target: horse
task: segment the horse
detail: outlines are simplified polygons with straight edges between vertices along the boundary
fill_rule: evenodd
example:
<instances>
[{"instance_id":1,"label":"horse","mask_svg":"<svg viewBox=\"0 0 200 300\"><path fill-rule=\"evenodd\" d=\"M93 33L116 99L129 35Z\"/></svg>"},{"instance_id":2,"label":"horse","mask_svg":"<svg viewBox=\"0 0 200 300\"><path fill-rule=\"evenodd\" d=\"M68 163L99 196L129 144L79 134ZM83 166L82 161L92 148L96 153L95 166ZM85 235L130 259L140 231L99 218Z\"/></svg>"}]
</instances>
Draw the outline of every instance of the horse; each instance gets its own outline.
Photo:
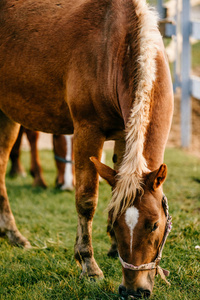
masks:
<instances>
[{"instance_id":1,"label":"horse","mask_svg":"<svg viewBox=\"0 0 200 300\"><path fill-rule=\"evenodd\" d=\"M74 250L76 259L82 267L82 275L98 278L103 277L103 273L96 262L92 245L92 221L97 206L99 174L112 186L112 195L108 208L109 221L114 234L113 240L117 241L117 249L122 266L122 283L119 288L119 295L125 297L149 297L152 293L155 275L159 273L164 277L165 272L159 265L163 247L171 225L166 198L163 193L163 184L167 175L167 166L163 163L166 144L170 129L173 111L173 91L169 68L161 36L157 26L157 15L144 0L59 0L25 0L18 1L10 0L1 0L0 5L0 136L0 232L6 235L11 243L30 248L30 242L18 231L9 203L4 180L9 153L17 136L20 124L30 129L57 134L74 134L73 146L74 150L76 182L76 206L78 218L77 235ZM104 140L115 140L115 165L113 169L100 162Z\"/></svg>"}]
</instances>

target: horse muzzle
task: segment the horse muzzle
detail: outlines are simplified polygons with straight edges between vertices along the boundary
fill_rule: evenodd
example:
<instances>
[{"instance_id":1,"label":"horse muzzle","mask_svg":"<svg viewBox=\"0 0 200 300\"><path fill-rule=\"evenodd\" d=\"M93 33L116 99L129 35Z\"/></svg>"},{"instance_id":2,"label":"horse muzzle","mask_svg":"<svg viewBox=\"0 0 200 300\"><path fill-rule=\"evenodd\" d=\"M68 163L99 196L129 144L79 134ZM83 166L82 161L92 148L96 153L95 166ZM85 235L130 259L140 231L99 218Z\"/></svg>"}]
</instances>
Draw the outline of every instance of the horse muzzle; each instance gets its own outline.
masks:
<instances>
[{"instance_id":1,"label":"horse muzzle","mask_svg":"<svg viewBox=\"0 0 200 300\"><path fill-rule=\"evenodd\" d=\"M126 289L126 287L122 285L120 285L118 290L120 297L122 300L125 299L136 299L145 298L149 298L151 294L150 290L145 290L141 288L138 288L137 291L132 290L130 289Z\"/></svg>"}]
</instances>

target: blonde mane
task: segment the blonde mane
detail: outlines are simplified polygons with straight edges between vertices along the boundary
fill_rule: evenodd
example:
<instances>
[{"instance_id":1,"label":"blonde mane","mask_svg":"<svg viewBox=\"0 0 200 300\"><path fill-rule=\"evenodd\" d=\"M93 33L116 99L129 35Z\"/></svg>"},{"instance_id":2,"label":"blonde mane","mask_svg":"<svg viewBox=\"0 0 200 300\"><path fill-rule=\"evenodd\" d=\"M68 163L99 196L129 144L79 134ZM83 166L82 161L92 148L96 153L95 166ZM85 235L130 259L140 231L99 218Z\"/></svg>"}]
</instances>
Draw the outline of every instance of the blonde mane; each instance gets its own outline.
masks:
<instances>
[{"instance_id":1,"label":"blonde mane","mask_svg":"<svg viewBox=\"0 0 200 300\"><path fill-rule=\"evenodd\" d=\"M150 99L151 92L156 73L156 63L155 59L157 54L157 45L156 41L158 40L159 36L157 28L157 16L155 12L149 8L148 4L143 0L133 0L133 4L138 18L139 27L136 29L139 31L137 37L139 40L140 50L138 61L139 65L139 69L137 73L137 88L135 93L135 97L128 121L126 125L125 136L126 144L125 153L117 176L117 183L113 193L111 201L109 205L109 210L112 211L112 222L116 219L117 215L123 213L133 202L135 198L137 190L142 190L141 179L143 173L148 171L145 158L144 159L143 152L146 129L149 121Z\"/></svg>"}]
</instances>

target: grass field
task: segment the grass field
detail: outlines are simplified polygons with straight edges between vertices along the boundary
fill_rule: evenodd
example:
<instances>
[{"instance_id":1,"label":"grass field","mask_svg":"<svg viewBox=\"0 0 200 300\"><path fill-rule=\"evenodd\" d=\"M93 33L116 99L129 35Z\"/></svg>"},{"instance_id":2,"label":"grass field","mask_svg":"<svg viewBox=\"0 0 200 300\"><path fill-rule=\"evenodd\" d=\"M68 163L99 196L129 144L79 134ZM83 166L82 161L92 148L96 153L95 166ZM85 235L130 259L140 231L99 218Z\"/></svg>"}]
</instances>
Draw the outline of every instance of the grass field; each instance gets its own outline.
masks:
<instances>
[{"instance_id":1,"label":"grass field","mask_svg":"<svg viewBox=\"0 0 200 300\"><path fill-rule=\"evenodd\" d=\"M93 243L96 259L106 278L98 282L91 282L86 278L79 278L80 270L73 257L73 249L76 232L76 214L74 200L74 193L58 191L54 189L55 169L52 152L48 151L41 151L40 155L42 162L45 178L49 186L47 190L32 187L32 177L11 179L7 176L7 187L11 205L19 229L30 241L34 249L26 250L12 246L5 240L1 238L0 255L0 299L81 299L118 299L117 291L121 278L121 267L118 259L113 260L106 255L109 245L109 239L106 234L107 215L105 210L110 198L110 187L105 183L100 183L100 197L93 227ZM169 201L170 211L173 218L173 228L165 246L161 266L171 271L169 279L171 287L167 286L160 278L156 278L152 299L186 299L195 300L200 299L200 251L195 249L195 245L200 245L200 224L199 220L200 206L200 160L185 154L181 150L167 149L165 159L169 169L168 176L164 189ZM27 171L29 166L29 153L23 151L22 160ZM107 155L108 162L112 161L110 151Z\"/></svg>"}]
</instances>

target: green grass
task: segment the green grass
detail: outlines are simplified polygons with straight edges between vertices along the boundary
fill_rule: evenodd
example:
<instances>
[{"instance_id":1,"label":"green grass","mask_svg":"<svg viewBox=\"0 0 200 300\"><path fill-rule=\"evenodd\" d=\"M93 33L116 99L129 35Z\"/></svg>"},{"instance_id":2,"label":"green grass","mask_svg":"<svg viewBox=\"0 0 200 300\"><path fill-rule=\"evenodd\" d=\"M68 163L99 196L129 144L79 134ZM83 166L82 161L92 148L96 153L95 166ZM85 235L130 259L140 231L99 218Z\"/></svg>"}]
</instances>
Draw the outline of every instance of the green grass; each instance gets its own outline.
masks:
<instances>
[{"instance_id":1,"label":"green grass","mask_svg":"<svg viewBox=\"0 0 200 300\"><path fill-rule=\"evenodd\" d=\"M192 60L192 68L200 67L200 54L199 56L200 50L200 42L197 43L193 45L192 46L191 54Z\"/></svg>"},{"instance_id":2,"label":"green grass","mask_svg":"<svg viewBox=\"0 0 200 300\"><path fill-rule=\"evenodd\" d=\"M109 239L106 234L106 228L107 216L105 211L111 194L109 186L105 183L100 183L100 198L94 220L93 231L93 242L95 257L105 276L103 280L96 282L91 282L85 278L80 278L80 270L73 257L73 250L76 232L76 214L74 198L74 193L58 191L54 189L55 169L52 152L48 151L41 151L40 155L44 171L44 175L49 187L45 191L40 188L32 188L32 177L11 179L7 176L7 187L11 205L19 229L29 240L34 247L31 251L11 246L6 239L1 239L0 254L0 299L29 299L33 300L50 299L118 299L117 290L121 280L121 267L119 261L108 258L106 254L109 247ZM165 246L161 266L171 271L169 279L171 287L167 286L161 279L156 278L152 299L186 299L200 299L200 276L199 272L200 252L194 248L200 244L200 226L199 222L200 202L200 160L186 154L180 150L168 149L165 156L165 161L168 166L168 177L164 189L169 201L170 209L173 219L173 228ZM29 153L23 151L22 160L27 171L29 166ZM107 153L107 158L110 163L111 153Z\"/></svg>"}]
</instances>

